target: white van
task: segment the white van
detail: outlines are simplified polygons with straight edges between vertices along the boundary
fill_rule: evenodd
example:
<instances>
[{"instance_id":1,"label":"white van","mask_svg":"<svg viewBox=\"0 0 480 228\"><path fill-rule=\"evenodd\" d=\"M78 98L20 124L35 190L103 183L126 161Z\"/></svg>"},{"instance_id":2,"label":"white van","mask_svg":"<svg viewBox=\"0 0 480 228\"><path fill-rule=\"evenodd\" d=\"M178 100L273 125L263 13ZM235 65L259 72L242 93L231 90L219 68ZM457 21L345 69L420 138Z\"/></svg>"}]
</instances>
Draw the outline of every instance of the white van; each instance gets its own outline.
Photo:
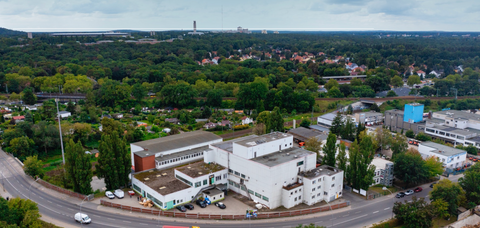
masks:
<instances>
[{"instance_id":1,"label":"white van","mask_svg":"<svg viewBox=\"0 0 480 228\"><path fill-rule=\"evenodd\" d=\"M81 213L76 213L74 217L75 221L81 223L87 223L85 224L91 223L91 218L89 218L89 216L85 214Z\"/></svg>"}]
</instances>

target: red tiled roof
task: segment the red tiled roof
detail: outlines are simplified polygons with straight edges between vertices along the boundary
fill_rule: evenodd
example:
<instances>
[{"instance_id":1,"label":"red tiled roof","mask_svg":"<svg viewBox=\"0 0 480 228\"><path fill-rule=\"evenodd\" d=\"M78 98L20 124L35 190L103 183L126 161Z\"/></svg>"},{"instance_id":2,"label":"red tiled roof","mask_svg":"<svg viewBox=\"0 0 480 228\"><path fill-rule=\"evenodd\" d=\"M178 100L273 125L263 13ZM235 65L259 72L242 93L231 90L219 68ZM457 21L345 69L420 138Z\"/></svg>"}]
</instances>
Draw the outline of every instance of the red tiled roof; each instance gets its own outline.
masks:
<instances>
[{"instance_id":1,"label":"red tiled roof","mask_svg":"<svg viewBox=\"0 0 480 228\"><path fill-rule=\"evenodd\" d=\"M15 120L22 120L26 118L23 116L13 116L12 119Z\"/></svg>"}]
</instances>

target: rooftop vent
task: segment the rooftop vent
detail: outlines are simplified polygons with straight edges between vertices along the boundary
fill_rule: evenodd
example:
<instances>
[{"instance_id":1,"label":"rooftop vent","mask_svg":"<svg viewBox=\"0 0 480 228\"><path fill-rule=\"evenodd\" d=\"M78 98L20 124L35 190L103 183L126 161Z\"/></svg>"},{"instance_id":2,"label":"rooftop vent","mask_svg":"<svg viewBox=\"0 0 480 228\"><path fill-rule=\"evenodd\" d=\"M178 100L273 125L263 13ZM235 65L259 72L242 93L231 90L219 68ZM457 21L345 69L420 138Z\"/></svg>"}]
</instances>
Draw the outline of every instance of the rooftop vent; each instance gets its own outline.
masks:
<instances>
[{"instance_id":1,"label":"rooftop vent","mask_svg":"<svg viewBox=\"0 0 480 228\"><path fill-rule=\"evenodd\" d=\"M155 176L157 177L161 177L161 175L159 174L157 175Z\"/></svg>"},{"instance_id":2,"label":"rooftop vent","mask_svg":"<svg viewBox=\"0 0 480 228\"><path fill-rule=\"evenodd\" d=\"M158 189L160 190L165 189L167 187L163 186Z\"/></svg>"},{"instance_id":3,"label":"rooftop vent","mask_svg":"<svg viewBox=\"0 0 480 228\"><path fill-rule=\"evenodd\" d=\"M298 158L297 154L296 156L295 154L294 158Z\"/></svg>"},{"instance_id":4,"label":"rooftop vent","mask_svg":"<svg viewBox=\"0 0 480 228\"><path fill-rule=\"evenodd\" d=\"M164 176L165 176L168 174L166 173L161 174Z\"/></svg>"},{"instance_id":5,"label":"rooftop vent","mask_svg":"<svg viewBox=\"0 0 480 228\"><path fill-rule=\"evenodd\" d=\"M198 174L202 175L203 173L202 172L198 172Z\"/></svg>"},{"instance_id":6,"label":"rooftop vent","mask_svg":"<svg viewBox=\"0 0 480 228\"><path fill-rule=\"evenodd\" d=\"M147 181L151 178L144 178L145 181Z\"/></svg>"}]
</instances>

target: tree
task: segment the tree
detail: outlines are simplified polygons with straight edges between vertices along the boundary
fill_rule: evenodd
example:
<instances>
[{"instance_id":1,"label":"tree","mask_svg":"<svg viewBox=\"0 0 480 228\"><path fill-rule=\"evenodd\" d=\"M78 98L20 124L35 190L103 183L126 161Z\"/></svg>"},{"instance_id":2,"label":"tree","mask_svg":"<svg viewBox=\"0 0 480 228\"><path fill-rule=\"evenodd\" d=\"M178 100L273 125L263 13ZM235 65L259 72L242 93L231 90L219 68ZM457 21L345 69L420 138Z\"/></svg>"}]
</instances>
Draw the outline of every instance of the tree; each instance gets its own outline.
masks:
<instances>
[{"instance_id":1,"label":"tree","mask_svg":"<svg viewBox=\"0 0 480 228\"><path fill-rule=\"evenodd\" d=\"M353 109L352 105L349 105L347 109L347 114L351 114L349 115L353 114Z\"/></svg>"},{"instance_id":2,"label":"tree","mask_svg":"<svg viewBox=\"0 0 480 228\"><path fill-rule=\"evenodd\" d=\"M416 139L422 141L431 141L432 139L431 137L422 132L421 132L417 134L415 138Z\"/></svg>"},{"instance_id":3,"label":"tree","mask_svg":"<svg viewBox=\"0 0 480 228\"><path fill-rule=\"evenodd\" d=\"M10 220L12 226L6 226L9 227L22 227L41 228L42 224L39 218L41 217L38 207L36 203L28 199L22 199L17 197L11 199L7 202ZM3 198L0 197L0 205L4 203ZM0 215L0 219L4 216Z\"/></svg>"},{"instance_id":4,"label":"tree","mask_svg":"<svg viewBox=\"0 0 480 228\"><path fill-rule=\"evenodd\" d=\"M425 162L422 157L418 152L410 151L406 153L401 153L396 156L394 162L395 169L394 170L394 175L397 179L401 180L405 183L405 187L408 187L411 183L416 184L428 178L429 174L427 169L425 166Z\"/></svg>"},{"instance_id":5,"label":"tree","mask_svg":"<svg viewBox=\"0 0 480 228\"><path fill-rule=\"evenodd\" d=\"M354 141L351 146L349 152L349 162L346 169L346 182L351 185L355 189L361 189L368 190L369 186L373 183L373 179L375 170L375 166L370 164L374 157L375 150L373 141L371 136L362 131L360 138L361 138L360 142L357 140Z\"/></svg>"},{"instance_id":6,"label":"tree","mask_svg":"<svg viewBox=\"0 0 480 228\"><path fill-rule=\"evenodd\" d=\"M335 167L336 163L336 158L335 160L336 154L336 146L337 136L331 132L330 132L327 138L327 141L323 148L323 152L325 155L324 160L323 160L325 164L330 166Z\"/></svg>"},{"instance_id":7,"label":"tree","mask_svg":"<svg viewBox=\"0 0 480 228\"><path fill-rule=\"evenodd\" d=\"M303 119L300 124L301 128L302 127L308 128L311 124L311 121L307 118L305 119Z\"/></svg>"},{"instance_id":8,"label":"tree","mask_svg":"<svg viewBox=\"0 0 480 228\"><path fill-rule=\"evenodd\" d=\"M477 155L478 151L478 150L475 146L471 145L470 145L464 149L466 150L468 154Z\"/></svg>"},{"instance_id":9,"label":"tree","mask_svg":"<svg viewBox=\"0 0 480 228\"><path fill-rule=\"evenodd\" d=\"M408 147L407 139L404 135L400 134L397 134L392 140L391 142L392 158L396 159L395 158L396 156L407 151Z\"/></svg>"},{"instance_id":10,"label":"tree","mask_svg":"<svg viewBox=\"0 0 480 228\"><path fill-rule=\"evenodd\" d=\"M455 183L447 179L442 179L436 184L434 186L433 190L429 194L430 198L434 201L440 199L441 199L448 203L448 212L451 214L455 214L458 207L466 201L465 192L462 188L459 183Z\"/></svg>"},{"instance_id":11,"label":"tree","mask_svg":"<svg viewBox=\"0 0 480 228\"><path fill-rule=\"evenodd\" d=\"M394 97L398 96L393 90L389 90L387 93L386 97Z\"/></svg>"},{"instance_id":12,"label":"tree","mask_svg":"<svg viewBox=\"0 0 480 228\"><path fill-rule=\"evenodd\" d=\"M343 142L337 147L339 147L339 151L337 156L336 159L338 163L338 168L344 171L344 175L345 175L347 167L347 163L348 159L346 155L346 146Z\"/></svg>"},{"instance_id":13,"label":"tree","mask_svg":"<svg viewBox=\"0 0 480 228\"><path fill-rule=\"evenodd\" d=\"M476 205L480 204L480 185L478 184L480 179L480 163L476 163L476 164L466 171L465 170L464 177L459 178L459 183L460 185L464 190L466 194L466 198L468 202L472 202L475 206Z\"/></svg>"},{"instance_id":14,"label":"tree","mask_svg":"<svg viewBox=\"0 0 480 228\"><path fill-rule=\"evenodd\" d=\"M415 134L414 134L413 130L410 129L405 132L405 136L408 138L415 138Z\"/></svg>"},{"instance_id":15,"label":"tree","mask_svg":"<svg viewBox=\"0 0 480 228\"><path fill-rule=\"evenodd\" d=\"M38 159L37 155L33 156L30 156L25 159L23 168L25 173L33 177L39 176L37 177L42 178L43 178L44 174L43 165L41 160L38 160Z\"/></svg>"},{"instance_id":16,"label":"tree","mask_svg":"<svg viewBox=\"0 0 480 228\"><path fill-rule=\"evenodd\" d=\"M90 160L90 156L84 152L83 148L80 142L76 143L71 139L67 143L65 148L66 170L68 177L72 180L73 184L73 191L86 195L91 193L92 189L91 184L93 175L92 170L92 164Z\"/></svg>"},{"instance_id":17,"label":"tree","mask_svg":"<svg viewBox=\"0 0 480 228\"><path fill-rule=\"evenodd\" d=\"M33 139L35 143L35 144L39 150L43 148L45 156L46 155L48 155L48 151L55 148L58 148L60 142L58 130L53 124L50 124L46 121L39 121L38 123L33 126L33 135L34 135Z\"/></svg>"},{"instance_id":18,"label":"tree","mask_svg":"<svg viewBox=\"0 0 480 228\"><path fill-rule=\"evenodd\" d=\"M171 105L175 107L184 107L191 103L193 99L197 94L197 92L192 86L187 83L178 83L176 84L169 84L164 86L161 91L161 100L163 97L163 102L168 105Z\"/></svg>"},{"instance_id":19,"label":"tree","mask_svg":"<svg viewBox=\"0 0 480 228\"><path fill-rule=\"evenodd\" d=\"M34 105L36 102L36 98L34 94L33 93L32 89L29 87L28 87L23 90L23 95L22 100L25 104L30 105Z\"/></svg>"},{"instance_id":20,"label":"tree","mask_svg":"<svg viewBox=\"0 0 480 228\"><path fill-rule=\"evenodd\" d=\"M268 133L274 131L284 132L284 121L280 111L280 109L279 107L275 107L272 112L268 114L268 115L266 123L266 132Z\"/></svg>"},{"instance_id":21,"label":"tree","mask_svg":"<svg viewBox=\"0 0 480 228\"><path fill-rule=\"evenodd\" d=\"M327 89L327 91L331 91L329 90L334 87L338 88L339 87L339 83L334 79L329 79L329 80L324 86L325 89Z\"/></svg>"},{"instance_id":22,"label":"tree","mask_svg":"<svg viewBox=\"0 0 480 228\"><path fill-rule=\"evenodd\" d=\"M319 226L312 223L308 225L299 225L294 228L327 228L324 226Z\"/></svg>"},{"instance_id":23,"label":"tree","mask_svg":"<svg viewBox=\"0 0 480 228\"><path fill-rule=\"evenodd\" d=\"M262 135L266 133L266 128L264 123L257 123L253 129L253 134L260 135Z\"/></svg>"},{"instance_id":24,"label":"tree","mask_svg":"<svg viewBox=\"0 0 480 228\"><path fill-rule=\"evenodd\" d=\"M125 137L122 139L116 131L113 131L109 134L104 133L102 136L99 147L99 154L98 163L96 166L98 178L104 178L106 185L107 189L116 189L123 186L127 186L129 182L128 176L131 170L131 163L128 149L127 144Z\"/></svg>"},{"instance_id":25,"label":"tree","mask_svg":"<svg viewBox=\"0 0 480 228\"><path fill-rule=\"evenodd\" d=\"M22 137L12 139L10 142L10 147L12 152L14 156L19 157L22 159L33 154L34 146L35 145L34 141L26 136L22 136Z\"/></svg>"},{"instance_id":26,"label":"tree","mask_svg":"<svg viewBox=\"0 0 480 228\"><path fill-rule=\"evenodd\" d=\"M148 92L145 87L144 87L139 83L137 83L133 85L132 90L132 95L135 97L136 101L140 103L145 96L147 96Z\"/></svg>"},{"instance_id":27,"label":"tree","mask_svg":"<svg viewBox=\"0 0 480 228\"><path fill-rule=\"evenodd\" d=\"M394 202L393 213L395 214L395 218L398 220L408 228L428 227L432 227L432 220L434 216L432 206L427 203L423 198L418 199L414 195L412 198L412 202L405 201L404 203L400 202Z\"/></svg>"},{"instance_id":28,"label":"tree","mask_svg":"<svg viewBox=\"0 0 480 228\"><path fill-rule=\"evenodd\" d=\"M328 97L333 98L343 98L344 96L343 92L342 94L341 91L337 88L339 87L333 86L332 88L328 90L327 95Z\"/></svg>"},{"instance_id":29,"label":"tree","mask_svg":"<svg viewBox=\"0 0 480 228\"><path fill-rule=\"evenodd\" d=\"M366 130L365 124L359 123L357 128L356 130L356 134L355 138L359 141L360 141L360 134L364 131Z\"/></svg>"},{"instance_id":30,"label":"tree","mask_svg":"<svg viewBox=\"0 0 480 228\"><path fill-rule=\"evenodd\" d=\"M353 141L354 141L356 137L355 130L355 124L352 120L351 118L347 117L347 119L341 130L340 134L341 138L346 140Z\"/></svg>"},{"instance_id":31,"label":"tree","mask_svg":"<svg viewBox=\"0 0 480 228\"><path fill-rule=\"evenodd\" d=\"M381 111L377 104L375 103L371 105L370 110L377 112L380 112Z\"/></svg>"},{"instance_id":32,"label":"tree","mask_svg":"<svg viewBox=\"0 0 480 228\"><path fill-rule=\"evenodd\" d=\"M407 81L407 85L411 86L410 87L416 84L420 84L421 82L421 80L419 76L417 75L410 75Z\"/></svg>"},{"instance_id":33,"label":"tree","mask_svg":"<svg viewBox=\"0 0 480 228\"><path fill-rule=\"evenodd\" d=\"M337 112L336 117L333 119L331 129L330 127L330 132L331 132L336 135L339 135L341 131L343 128L344 123L343 118L340 112Z\"/></svg>"},{"instance_id":34,"label":"tree","mask_svg":"<svg viewBox=\"0 0 480 228\"><path fill-rule=\"evenodd\" d=\"M404 85L403 80L402 78L397 75L393 77L392 77L390 82L390 86L391 85L394 87L402 87Z\"/></svg>"},{"instance_id":35,"label":"tree","mask_svg":"<svg viewBox=\"0 0 480 228\"><path fill-rule=\"evenodd\" d=\"M426 158L425 161L425 166L428 172L428 177L432 178L440 175L444 172L443 167L443 163L439 161L437 157L433 156Z\"/></svg>"},{"instance_id":36,"label":"tree","mask_svg":"<svg viewBox=\"0 0 480 228\"><path fill-rule=\"evenodd\" d=\"M439 217L446 219L450 217L450 215L448 211L448 203L446 202L442 199L436 199L431 203L434 210L434 214Z\"/></svg>"},{"instance_id":37,"label":"tree","mask_svg":"<svg viewBox=\"0 0 480 228\"><path fill-rule=\"evenodd\" d=\"M217 108L221 106L222 105L222 101L224 94L222 90L220 89L214 89L209 91L208 90L206 104L211 107Z\"/></svg>"},{"instance_id":38,"label":"tree","mask_svg":"<svg viewBox=\"0 0 480 228\"><path fill-rule=\"evenodd\" d=\"M391 145L391 144L393 140L391 133L387 130L383 128L379 128L375 129L375 139L378 144L376 145L380 146L381 150L382 153L384 149Z\"/></svg>"},{"instance_id":39,"label":"tree","mask_svg":"<svg viewBox=\"0 0 480 228\"><path fill-rule=\"evenodd\" d=\"M75 110L76 112L75 108L76 110L75 104L71 101L70 100L67 104L66 111L70 112L72 115L75 115Z\"/></svg>"},{"instance_id":40,"label":"tree","mask_svg":"<svg viewBox=\"0 0 480 228\"><path fill-rule=\"evenodd\" d=\"M315 137L312 137L308 139L307 140L305 143L305 149L316 153L317 155L317 159L319 156L319 152L322 148L322 142L319 138Z\"/></svg>"}]
</instances>

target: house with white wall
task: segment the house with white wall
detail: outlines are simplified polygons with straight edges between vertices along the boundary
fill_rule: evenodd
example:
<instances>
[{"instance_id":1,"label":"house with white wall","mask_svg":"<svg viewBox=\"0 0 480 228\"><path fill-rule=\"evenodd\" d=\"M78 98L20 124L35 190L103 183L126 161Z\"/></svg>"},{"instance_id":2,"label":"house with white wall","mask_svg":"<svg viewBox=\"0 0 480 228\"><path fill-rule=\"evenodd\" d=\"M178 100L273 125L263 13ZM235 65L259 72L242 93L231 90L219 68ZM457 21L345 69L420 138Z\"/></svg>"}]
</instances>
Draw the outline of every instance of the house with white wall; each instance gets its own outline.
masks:
<instances>
[{"instance_id":1,"label":"house with white wall","mask_svg":"<svg viewBox=\"0 0 480 228\"><path fill-rule=\"evenodd\" d=\"M424 159L434 156L436 157L438 161L442 162L444 167L452 169L454 168L461 167L466 164L467 151L451 147L445 145L432 142L421 142L419 146L418 150Z\"/></svg>"}]
</instances>

